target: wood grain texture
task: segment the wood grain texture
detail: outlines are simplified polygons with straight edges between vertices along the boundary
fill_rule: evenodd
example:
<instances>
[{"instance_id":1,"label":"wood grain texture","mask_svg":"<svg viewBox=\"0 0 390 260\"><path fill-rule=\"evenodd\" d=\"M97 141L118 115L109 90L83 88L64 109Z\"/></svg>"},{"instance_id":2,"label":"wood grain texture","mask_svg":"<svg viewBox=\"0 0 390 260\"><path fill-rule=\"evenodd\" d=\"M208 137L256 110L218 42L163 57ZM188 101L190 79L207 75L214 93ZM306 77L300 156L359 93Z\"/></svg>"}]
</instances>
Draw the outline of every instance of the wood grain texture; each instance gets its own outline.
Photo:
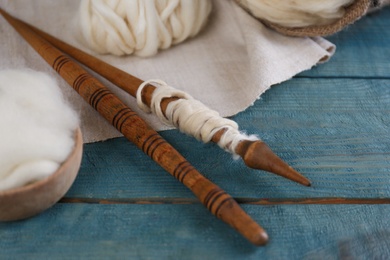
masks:
<instances>
[{"instance_id":1,"label":"wood grain texture","mask_svg":"<svg viewBox=\"0 0 390 260\"><path fill-rule=\"evenodd\" d=\"M269 232L271 239L266 247L256 248L211 215L200 205L102 205L80 204L57 204L55 207L32 219L26 221L0 225L0 258L5 259L185 259L360 259L385 259L390 253L390 225L388 219L390 212L390 205L301 205L265 206L243 205L244 209L257 219L262 221Z\"/></svg>"}]
</instances>

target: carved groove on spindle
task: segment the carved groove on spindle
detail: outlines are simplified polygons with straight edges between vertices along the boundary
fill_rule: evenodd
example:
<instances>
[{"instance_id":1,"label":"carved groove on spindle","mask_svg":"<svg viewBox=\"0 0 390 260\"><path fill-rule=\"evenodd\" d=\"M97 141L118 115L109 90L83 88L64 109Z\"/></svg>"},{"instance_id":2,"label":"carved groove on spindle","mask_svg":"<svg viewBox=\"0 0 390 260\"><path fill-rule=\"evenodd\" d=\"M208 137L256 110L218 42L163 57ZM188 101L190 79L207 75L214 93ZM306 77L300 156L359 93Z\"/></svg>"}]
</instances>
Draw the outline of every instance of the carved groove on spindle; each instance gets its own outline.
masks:
<instances>
[{"instance_id":1,"label":"carved groove on spindle","mask_svg":"<svg viewBox=\"0 0 390 260\"><path fill-rule=\"evenodd\" d=\"M179 173L178 180L183 183L184 179L187 174L193 170L194 170L194 168L191 164L187 163L189 164L184 167L183 168Z\"/></svg>"},{"instance_id":2,"label":"carved groove on spindle","mask_svg":"<svg viewBox=\"0 0 390 260\"><path fill-rule=\"evenodd\" d=\"M60 56L58 56L54 61L52 66L56 71L56 72L60 73L62 66L68 62L72 61L67 57L63 55Z\"/></svg>"},{"instance_id":3,"label":"carved groove on spindle","mask_svg":"<svg viewBox=\"0 0 390 260\"><path fill-rule=\"evenodd\" d=\"M218 199L220 197L224 195L227 195L227 193L218 187L219 188L215 188L207 194L206 198L205 196L204 204L210 211L215 213L215 211L212 211L213 206L214 204Z\"/></svg>"},{"instance_id":4,"label":"carved groove on spindle","mask_svg":"<svg viewBox=\"0 0 390 260\"><path fill-rule=\"evenodd\" d=\"M208 192L208 193L204 199L204 201L203 202L206 207L209 208L208 205L209 201L212 196L215 196L213 195L221 190L216 187L214 188Z\"/></svg>"},{"instance_id":5,"label":"carved groove on spindle","mask_svg":"<svg viewBox=\"0 0 390 260\"><path fill-rule=\"evenodd\" d=\"M145 153L150 156L151 156L150 151L150 150L153 146L155 143L155 142L159 141L159 137L156 135L154 135L153 138L149 139L150 141L145 149Z\"/></svg>"},{"instance_id":6,"label":"carved groove on spindle","mask_svg":"<svg viewBox=\"0 0 390 260\"><path fill-rule=\"evenodd\" d=\"M152 134L143 142L142 147L142 151L148 155L153 158L153 155L155 151L160 145L165 143L165 140L157 133L153 134Z\"/></svg>"},{"instance_id":7,"label":"carved groove on spindle","mask_svg":"<svg viewBox=\"0 0 390 260\"><path fill-rule=\"evenodd\" d=\"M151 158L154 158L154 154L157 150L157 148L161 145L166 143L166 142L163 138L159 137L157 138L159 139L154 140L151 145L150 145L148 149L152 147L153 144L153 147L149 154Z\"/></svg>"},{"instance_id":8,"label":"carved groove on spindle","mask_svg":"<svg viewBox=\"0 0 390 260\"><path fill-rule=\"evenodd\" d=\"M97 111L98 104L101 100L104 97L108 95L112 95L111 91L107 89L99 89L96 91L90 96L89 101L89 102L93 108L94 107Z\"/></svg>"},{"instance_id":9,"label":"carved groove on spindle","mask_svg":"<svg viewBox=\"0 0 390 260\"><path fill-rule=\"evenodd\" d=\"M136 113L129 108L127 107L126 107L122 109L113 117L112 124L113 125L120 131L122 130L122 127L126 120L131 117L136 116Z\"/></svg>"},{"instance_id":10,"label":"carved groove on spindle","mask_svg":"<svg viewBox=\"0 0 390 260\"><path fill-rule=\"evenodd\" d=\"M178 179L179 181L183 183L184 179L187 174L193 170L194 170L194 168L188 161L184 161L180 163L179 163L173 172L174 177Z\"/></svg>"},{"instance_id":11,"label":"carved groove on spindle","mask_svg":"<svg viewBox=\"0 0 390 260\"><path fill-rule=\"evenodd\" d=\"M173 176L177 179L180 177L178 176L182 171L183 167L185 168L189 163L187 161L183 161L179 163L173 171Z\"/></svg>"},{"instance_id":12,"label":"carved groove on spindle","mask_svg":"<svg viewBox=\"0 0 390 260\"><path fill-rule=\"evenodd\" d=\"M78 92L80 91L80 87L83 85L84 81L92 77L87 73L83 73L78 76L77 77L73 82L73 83L72 87Z\"/></svg>"},{"instance_id":13,"label":"carved groove on spindle","mask_svg":"<svg viewBox=\"0 0 390 260\"><path fill-rule=\"evenodd\" d=\"M159 135L156 133L149 135L145 140L142 145L142 148L141 148L144 153L146 153L146 146L150 139L153 138L153 137Z\"/></svg>"},{"instance_id":14,"label":"carved groove on spindle","mask_svg":"<svg viewBox=\"0 0 390 260\"><path fill-rule=\"evenodd\" d=\"M122 129L125 122L132 117L137 117L138 115L134 112L131 113L133 114L129 114L124 118L119 126L118 130L122 132L123 131Z\"/></svg>"},{"instance_id":15,"label":"carved groove on spindle","mask_svg":"<svg viewBox=\"0 0 390 260\"><path fill-rule=\"evenodd\" d=\"M215 210L215 214L218 218L219 216L219 211L222 207L223 205L229 201L235 202L233 198L229 196L220 202ZM225 193L226 195L228 194L226 193Z\"/></svg>"}]
</instances>

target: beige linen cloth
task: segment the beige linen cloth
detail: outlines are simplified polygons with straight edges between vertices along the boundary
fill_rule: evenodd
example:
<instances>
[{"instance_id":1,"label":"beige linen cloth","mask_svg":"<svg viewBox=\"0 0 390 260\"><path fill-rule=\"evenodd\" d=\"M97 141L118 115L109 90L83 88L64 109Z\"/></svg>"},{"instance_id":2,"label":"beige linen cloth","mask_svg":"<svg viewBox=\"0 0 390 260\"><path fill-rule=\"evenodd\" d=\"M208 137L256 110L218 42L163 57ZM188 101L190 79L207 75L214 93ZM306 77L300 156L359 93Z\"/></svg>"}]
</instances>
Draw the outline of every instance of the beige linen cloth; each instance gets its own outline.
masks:
<instances>
[{"instance_id":1,"label":"beige linen cloth","mask_svg":"<svg viewBox=\"0 0 390 260\"><path fill-rule=\"evenodd\" d=\"M0 0L0 6L9 13L119 68L144 80L160 78L172 86L185 91L211 108L217 110L223 116L231 116L249 107L271 86L287 80L299 73L327 60L334 52L335 46L322 38L297 38L284 36L267 28L240 8L231 0L213 0L213 10L207 25L198 36L165 50L150 58L140 58L135 56L117 57L110 55L96 55L78 41L75 36L74 22L79 2L71 0L52 1L48 0ZM47 73L55 77L72 107L80 113L84 142L94 142L120 136L119 132L108 123L79 96L17 33L1 16L0 18L0 69L14 68L29 68ZM107 86L157 130L161 130L170 128L160 123L155 116L143 113L137 107L135 99L106 81L102 80Z\"/></svg>"}]
</instances>

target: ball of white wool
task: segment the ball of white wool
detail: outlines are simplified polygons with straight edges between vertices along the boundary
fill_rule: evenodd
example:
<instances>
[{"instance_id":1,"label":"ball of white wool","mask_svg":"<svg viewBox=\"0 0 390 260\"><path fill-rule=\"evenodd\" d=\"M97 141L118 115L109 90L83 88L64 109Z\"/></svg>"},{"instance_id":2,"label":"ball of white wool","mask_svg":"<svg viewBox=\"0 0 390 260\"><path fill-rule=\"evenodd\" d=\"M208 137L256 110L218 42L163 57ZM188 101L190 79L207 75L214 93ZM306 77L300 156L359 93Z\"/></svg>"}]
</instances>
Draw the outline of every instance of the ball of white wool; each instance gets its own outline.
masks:
<instances>
[{"instance_id":1,"label":"ball of white wool","mask_svg":"<svg viewBox=\"0 0 390 260\"><path fill-rule=\"evenodd\" d=\"M315 25L323 25L330 24L343 17L345 12L345 8L354 2L354 0L277 0L236 0L239 4L249 11L254 16L263 20L286 27L303 27Z\"/></svg>"},{"instance_id":2,"label":"ball of white wool","mask_svg":"<svg viewBox=\"0 0 390 260\"><path fill-rule=\"evenodd\" d=\"M2 70L0 74L0 118L1 122L0 133L0 191L15 188L41 179L55 172L66 159L74 147L74 133L79 123L77 114L70 108L63 98L62 94L55 80L43 73L30 70Z\"/></svg>"},{"instance_id":3,"label":"ball of white wool","mask_svg":"<svg viewBox=\"0 0 390 260\"><path fill-rule=\"evenodd\" d=\"M107 53L117 55L133 54L140 56L150 56L156 54L159 49L166 49L187 39L196 35L206 23L207 19L212 7L211 0L83 0L80 5L77 22L81 39L88 47L97 52L103 54Z\"/></svg>"}]
</instances>

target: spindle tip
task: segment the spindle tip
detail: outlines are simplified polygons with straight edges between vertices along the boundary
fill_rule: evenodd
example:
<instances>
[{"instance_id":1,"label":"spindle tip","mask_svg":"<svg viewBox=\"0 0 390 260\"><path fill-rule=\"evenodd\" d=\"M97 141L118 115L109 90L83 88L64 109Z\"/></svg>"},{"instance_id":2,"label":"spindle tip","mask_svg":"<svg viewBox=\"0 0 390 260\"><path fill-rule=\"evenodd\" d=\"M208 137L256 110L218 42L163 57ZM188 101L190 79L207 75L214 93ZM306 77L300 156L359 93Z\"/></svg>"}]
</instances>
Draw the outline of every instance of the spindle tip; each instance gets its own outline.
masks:
<instances>
[{"instance_id":1,"label":"spindle tip","mask_svg":"<svg viewBox=\"0 0 390 260\"><path fill-rule=\"evenodd\" d=\"M264 231L259 233L258 233L257 237L256 237L251 241L254 245L258 246L262 246L268 243L269 238L267 233Z\"/></svg>"},{"instance_id":2,"label":"spindle tip","mask_svg":"<svg viewBox=\"0 0 390 260\"><path fill-rule=\"evenodd\" d=\"M295 170L276 155L272 151L265 143L259 140L255 141L244 140L237 145L236 151L243 159L246 165L251 168L256 169L264 170L281 176L298 183L307 186L311 186L311 182Z\"/></svg>"}]
</instances>

